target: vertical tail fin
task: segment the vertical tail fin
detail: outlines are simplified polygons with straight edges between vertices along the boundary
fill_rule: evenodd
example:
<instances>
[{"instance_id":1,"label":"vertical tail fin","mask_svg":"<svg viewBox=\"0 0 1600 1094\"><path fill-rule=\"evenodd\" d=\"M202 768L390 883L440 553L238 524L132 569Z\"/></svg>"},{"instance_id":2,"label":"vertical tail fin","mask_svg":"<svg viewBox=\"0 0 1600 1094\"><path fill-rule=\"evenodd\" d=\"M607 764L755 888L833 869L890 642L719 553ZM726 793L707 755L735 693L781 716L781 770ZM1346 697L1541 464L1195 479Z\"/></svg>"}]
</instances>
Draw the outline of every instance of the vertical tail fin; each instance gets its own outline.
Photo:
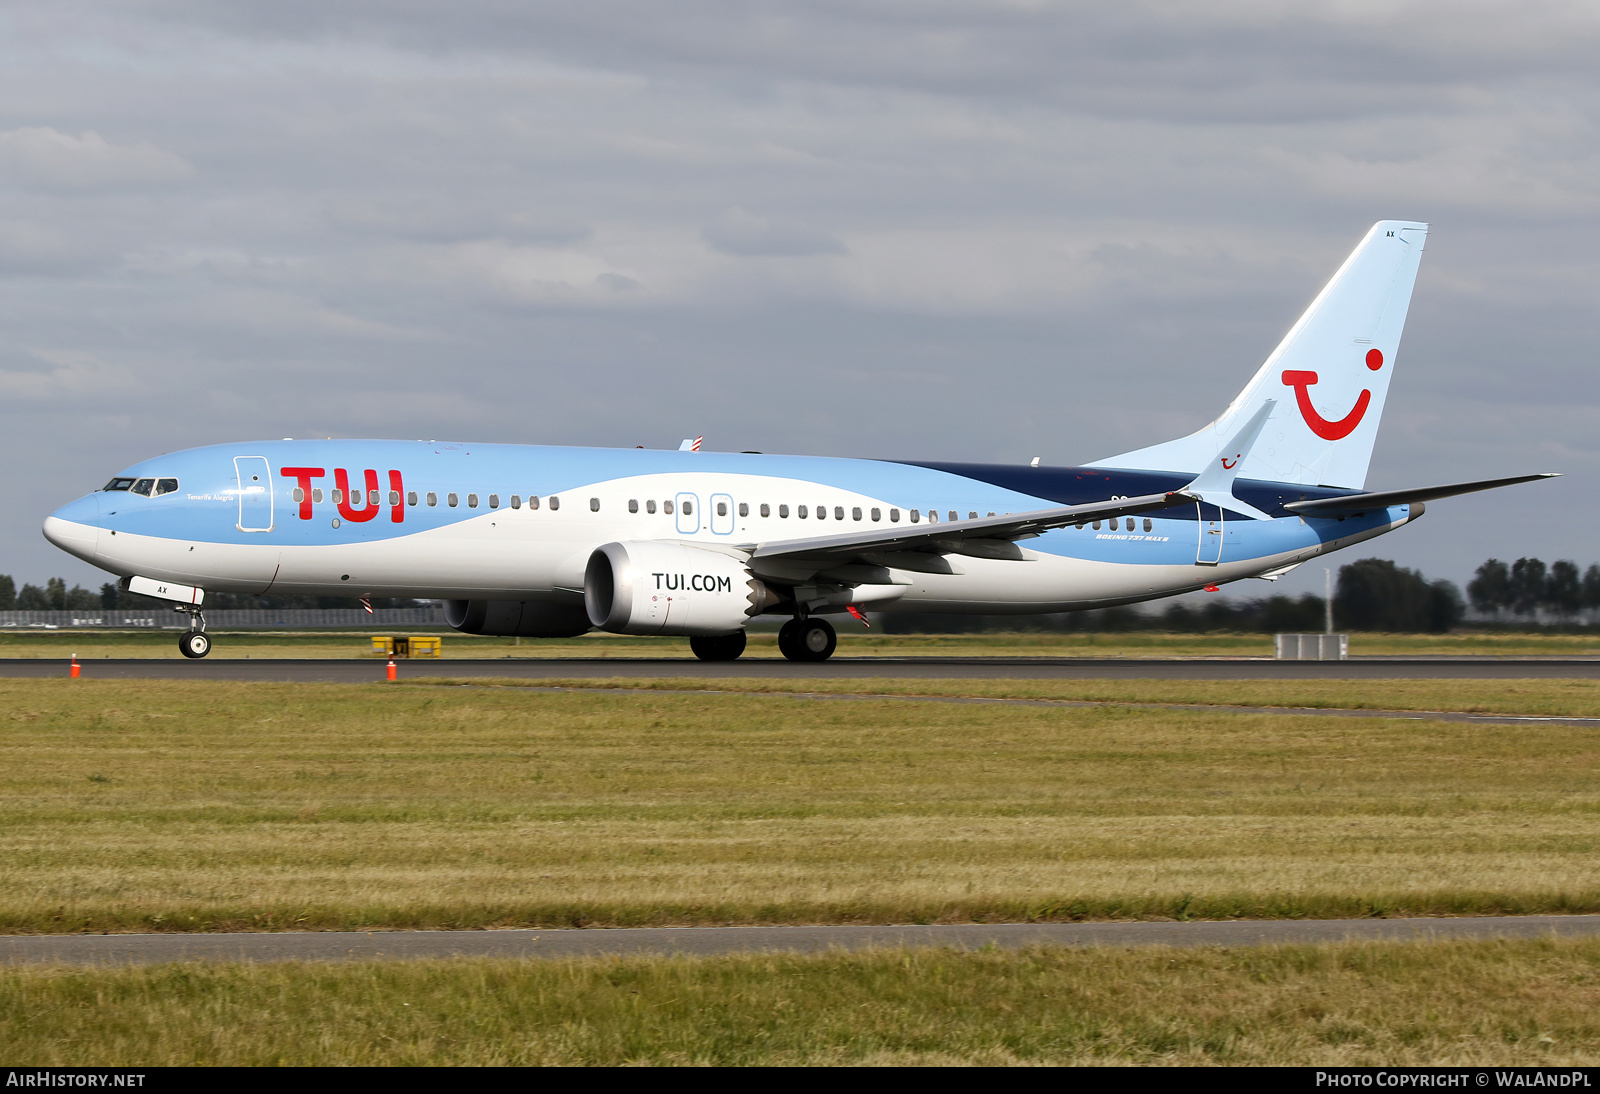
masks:
<instances>
[{"instance_id":1,"label":"vertical tail fin","mask_svg":"<svg viewBox=\"0 0 1600 1094\"><path fill-rule=\"evenodd\" d=\"M1316 485L1363 488L1427 231L1427 224L1386 220L1375 224L1248 384L1214 422L1186 437L1098 461L1089 466L1198 473L1267 401L1278 400L1260 436L1239 468L1241 477Z\"/></svg>"}]
</instances>

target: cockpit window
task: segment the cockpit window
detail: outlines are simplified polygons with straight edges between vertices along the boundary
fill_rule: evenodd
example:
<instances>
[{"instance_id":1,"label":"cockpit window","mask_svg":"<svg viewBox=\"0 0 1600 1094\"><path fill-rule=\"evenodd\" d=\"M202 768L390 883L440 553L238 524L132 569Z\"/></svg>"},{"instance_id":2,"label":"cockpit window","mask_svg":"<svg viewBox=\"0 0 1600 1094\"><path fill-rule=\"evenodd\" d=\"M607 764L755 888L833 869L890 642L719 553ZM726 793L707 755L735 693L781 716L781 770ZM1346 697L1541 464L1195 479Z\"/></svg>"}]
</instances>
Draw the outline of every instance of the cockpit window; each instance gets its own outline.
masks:
<instances>
[{"instance_id":1,"label":"cockpit window","mask_svg":"<svg viewBox=\"0 0 1600 1094\"><path fill-rule=\"evenodd\" d=\"M154 487L155 479L141 478L136 481L131 488L131 492L144 496L150 496Z\"/></svg>"},{"instance_id":2,"label":"cockpit window","mask_svg":"<svg viewBox=\"0 0 1600 1094\"><path fill-rule=\"evenodd\" d=\"M132 478L122 478L121 477L110 480L103 489L106 491L127 491L131 489L136 480Z\"/></svg>"},{"instance_id":3,"label":"cockpit window","mask_svg":"<svg viewBox=\"0 0 1600 1094\"><path fill-rule=\"evenodd\" d=\"M159 496L169 493L176 492L178 488L178 480L174 478L162 478L157 480L154 495Z\"/></svg>"}]
</instances>

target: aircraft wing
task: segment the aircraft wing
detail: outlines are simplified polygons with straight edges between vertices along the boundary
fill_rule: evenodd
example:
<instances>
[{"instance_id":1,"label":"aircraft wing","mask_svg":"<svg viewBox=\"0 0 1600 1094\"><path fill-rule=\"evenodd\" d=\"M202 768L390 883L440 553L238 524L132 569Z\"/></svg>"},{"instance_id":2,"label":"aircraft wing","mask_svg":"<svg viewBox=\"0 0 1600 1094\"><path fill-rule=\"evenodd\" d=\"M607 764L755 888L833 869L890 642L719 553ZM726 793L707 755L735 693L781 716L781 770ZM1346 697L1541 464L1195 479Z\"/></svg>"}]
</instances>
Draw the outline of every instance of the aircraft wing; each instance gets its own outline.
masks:
<instances>
[{"instance_id":1,"label":"aircraft wing","mask_svg":"<svg viewBox=\"0 0 1600 1094\"><path fill-rule=\"evenodd\" d=\"M1284 503L1284 508L1299 515L1309 517L1335 517L1355 514L1396 505L1429 501L1474 492L1559 476L1559 473L1540 473L1505 478L1437 486L1375 492L1337 497Z\"/></svg>"},{"instance_id":2,"label":"aircraft wing","mask_svg":"<svg viewBox=\"0 0 1600 1094\"><path fill-rule=\"evenodd\" d=\"M873 528L836 535L766 542L755 546L751 560L797 559L844 562L862 555L907 552L971 554L980 557L1021 557L1010 541L1031 536L1050 529L1102 519L1124 516L1196 501L1197 497L1183 490L984 518L888 528Z\"/></svg>"}]
</instances>

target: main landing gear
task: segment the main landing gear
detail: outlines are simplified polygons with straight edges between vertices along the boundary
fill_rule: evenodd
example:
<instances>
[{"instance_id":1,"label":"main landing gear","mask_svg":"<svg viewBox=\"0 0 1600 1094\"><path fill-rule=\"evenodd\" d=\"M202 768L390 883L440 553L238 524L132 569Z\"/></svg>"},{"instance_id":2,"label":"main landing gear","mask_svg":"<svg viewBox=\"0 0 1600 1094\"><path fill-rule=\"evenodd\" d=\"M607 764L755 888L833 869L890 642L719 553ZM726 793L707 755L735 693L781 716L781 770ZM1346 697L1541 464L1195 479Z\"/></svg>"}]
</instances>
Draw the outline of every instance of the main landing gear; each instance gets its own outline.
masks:
<instances>
[{"instance_id":1,"label":"main landing gear","mask_svg":"<svg viewBox=\"0 0 1600 1094\"><path fill-rule=\"evenodd\" d=\"M190 615L190 630L180 635L178 641L178 647L184 657L192 659L204 658L210 651L212 644L204 629L205 623L203 614L199 609L184 604L173 609Z\"/></svg>"},{"instance_id":2,"label":"main landing gear","mask_svg":"<svg viewBox=\"0 0 1600 1094\"><path fill-rule=\"evenodd\" d=\"M809 617L804 619L792 619L783 625L778 634L779 649L788 660L799 662L819 662L827 660L836 650L837 638L834 628L823 618ZM732 634L719 636L691 636L690 648L698 659L709 662L732 661L740 657L746 648L746 634L742 630ZM189 656L203 656L203 654L185 654Z\"/></svg>"},{"instance_id":3,"label":"main landing gear","mask_svg":"<svg viewBox=\"0 0 1600 1094\"><path fill-rule=\"evenodd\" d=\"M837 643L837 637L834 629L825 619L815 617L793 619L783 625L779 632L778 641L779 649L788 660L799 662L821 662L826 660L834 653Z\"/></svg>"},{"instance_id":4,"label":"main landing gear","mask_svg":"<svg viewBox=\"0 0 1600 1094\"><path fill-rule=\"evenodd\" d=\"M736 659L743 653L746 646L746 633L741 630L728 635L712 636L691 636L690 641L691 650L701 661L731 661Z\"/></svg>"}]
</instances>

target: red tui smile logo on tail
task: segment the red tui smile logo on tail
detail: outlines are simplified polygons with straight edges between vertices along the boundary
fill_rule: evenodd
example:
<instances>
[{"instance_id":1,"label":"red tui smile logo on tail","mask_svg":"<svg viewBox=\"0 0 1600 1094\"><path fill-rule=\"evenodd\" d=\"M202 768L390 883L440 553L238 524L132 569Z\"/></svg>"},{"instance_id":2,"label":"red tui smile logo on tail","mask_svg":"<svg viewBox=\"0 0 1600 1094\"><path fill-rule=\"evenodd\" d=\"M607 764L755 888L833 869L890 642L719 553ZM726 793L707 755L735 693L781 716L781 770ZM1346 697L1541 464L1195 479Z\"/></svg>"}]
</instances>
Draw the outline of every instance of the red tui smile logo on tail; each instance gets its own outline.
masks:
<instances>
[{"instance_id":1,"label":"red tui smile logo on tail","mask_svg":"<svg viewBox=\"0 0 1600 1094\"><path fill-rule=\"evenodd\" d=\"M1310 371L1287 370L1282 373L1282 383L1294 389L1298 407L1308 427L1318 436L1331 441L1339 440L1349 435L1361 422L1371 400L1371 390L1363 389L1349 414L1337 421L1329 421L1320 415L1311 402L1309 387L1318 383L1318 373ZM1383 354L1375 347L1367 353L1365 363L1370 370L1376 371L1383 366Z\"/></svg>"}]
</instances>

